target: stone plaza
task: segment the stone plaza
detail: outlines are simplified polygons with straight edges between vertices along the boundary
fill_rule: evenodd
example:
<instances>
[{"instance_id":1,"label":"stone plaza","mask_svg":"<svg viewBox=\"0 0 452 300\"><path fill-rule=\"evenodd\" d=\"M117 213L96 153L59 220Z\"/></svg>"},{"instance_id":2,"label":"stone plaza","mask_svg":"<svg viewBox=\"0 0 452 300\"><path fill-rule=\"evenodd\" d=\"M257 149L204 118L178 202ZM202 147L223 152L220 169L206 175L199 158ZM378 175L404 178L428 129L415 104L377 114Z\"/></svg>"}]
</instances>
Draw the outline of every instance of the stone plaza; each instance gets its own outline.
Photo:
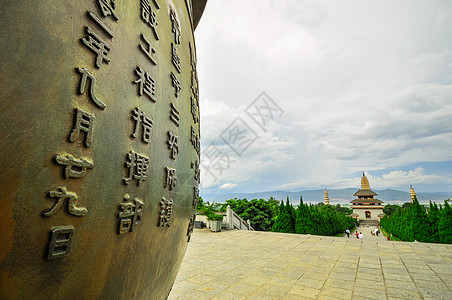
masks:
<instances>
[{"instance_id":1,"label":"stone plaza","mask_svg":"<svg viewBox=\"0 0 452 300\"><path fill-rule=\"evenodd\" d=\"M213 233L206 229L198 229L194 231L185 257L171 293L168 299L452 299L452 245L387 241L382 235L378 237L369 235L372 228L357 228L366 236L361 240L355 238L353 231L350 237L333 237L236 230Z\"/></svg>"}]
</instances>

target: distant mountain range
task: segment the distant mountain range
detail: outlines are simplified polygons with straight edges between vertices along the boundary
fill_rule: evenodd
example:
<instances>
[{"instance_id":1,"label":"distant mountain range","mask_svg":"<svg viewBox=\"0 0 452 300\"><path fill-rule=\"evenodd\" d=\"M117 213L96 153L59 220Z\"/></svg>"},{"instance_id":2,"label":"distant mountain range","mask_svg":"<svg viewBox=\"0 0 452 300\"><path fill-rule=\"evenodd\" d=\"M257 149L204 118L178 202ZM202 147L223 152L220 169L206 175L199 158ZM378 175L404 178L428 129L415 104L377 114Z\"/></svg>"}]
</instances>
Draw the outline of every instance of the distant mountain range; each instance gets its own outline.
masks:
<instances>
[{"instance_id":1,"label":"distant mountain range","mask_svg":"<svg viewBox=\"0 0 452 300\"><path fill-rule=\"evenodd\" d=\"M227 193L219 195L220 194L207 194L203 195L204 201L217 202L224 202L229 199L237 198L241 199L246 198L249 200L256 199L268 199L272 197L278 200L285 200L289 195L290 202L294 204L299 204L300 195L302 195L304 203L309 202L316 203L324 201L324 192L323 188L318 190L306 190L297 192L281 191L274 191L251 193ZM391 189L387 189L383 190L372 190L379 195L375 197L387 203L402 203L410 201L410 194L407 192ZM349 202L356 198L352 195L358 190L355 188L348 188L346 189L334 189L328 190L330 200L330 204L335 204L339 203L344 204ZM436 193L416 193L417 197L420 202L437 201L442 201L450 198L451 194L444 192L438 192Z\"/></svg>"}]
</instances>

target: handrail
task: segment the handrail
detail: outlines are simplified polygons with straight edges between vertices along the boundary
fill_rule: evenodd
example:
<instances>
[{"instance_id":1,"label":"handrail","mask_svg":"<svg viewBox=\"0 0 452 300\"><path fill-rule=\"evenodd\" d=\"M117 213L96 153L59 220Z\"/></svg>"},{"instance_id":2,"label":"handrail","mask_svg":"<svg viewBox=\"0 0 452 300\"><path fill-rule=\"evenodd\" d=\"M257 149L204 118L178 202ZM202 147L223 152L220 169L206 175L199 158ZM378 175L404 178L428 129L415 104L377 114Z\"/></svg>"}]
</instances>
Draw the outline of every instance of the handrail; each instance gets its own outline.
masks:
<instances>
[{"instance_id":1,"label":"handrail","mask_svg":"<svg viewBox=\"0 0 452 300\"><path fill-rule=\"evenodd\" d=\"M230 214L231 220L228 221L232 224L227 224L229 225L229 229L233 229L235 228L241 230L249 230L254 231L254 230L251 226L249 220L246 221L244 220L235 212L228 206L228 211L230 211Z\"/></svg>"}]
</instances>

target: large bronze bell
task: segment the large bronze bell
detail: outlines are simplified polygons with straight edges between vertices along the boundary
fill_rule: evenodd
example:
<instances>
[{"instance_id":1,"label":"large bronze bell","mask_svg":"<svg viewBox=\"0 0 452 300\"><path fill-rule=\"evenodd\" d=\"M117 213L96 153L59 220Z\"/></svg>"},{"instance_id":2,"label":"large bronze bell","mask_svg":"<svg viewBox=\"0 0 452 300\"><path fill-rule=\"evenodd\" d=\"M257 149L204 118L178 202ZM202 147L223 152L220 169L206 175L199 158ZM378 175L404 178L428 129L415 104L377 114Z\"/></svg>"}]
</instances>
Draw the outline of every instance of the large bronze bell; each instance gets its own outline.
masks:
<instances>
[{"instance_id":1,"label":"large bronze bell","mask_svg":"<svg viewBox=\"0 0 452 300\"><path fill-rule=\"evenodd\" d=\"M0 299L163 299L169 294L187 247L193 227L195 209L198 197L200 143L199 138L199 106L195 46L193 32L205 6L205 0L144 0L126 1L112 0L48 1L2 0L0 12L0 117L1 176L0 185Z\"/></svg>"}]
</instances>

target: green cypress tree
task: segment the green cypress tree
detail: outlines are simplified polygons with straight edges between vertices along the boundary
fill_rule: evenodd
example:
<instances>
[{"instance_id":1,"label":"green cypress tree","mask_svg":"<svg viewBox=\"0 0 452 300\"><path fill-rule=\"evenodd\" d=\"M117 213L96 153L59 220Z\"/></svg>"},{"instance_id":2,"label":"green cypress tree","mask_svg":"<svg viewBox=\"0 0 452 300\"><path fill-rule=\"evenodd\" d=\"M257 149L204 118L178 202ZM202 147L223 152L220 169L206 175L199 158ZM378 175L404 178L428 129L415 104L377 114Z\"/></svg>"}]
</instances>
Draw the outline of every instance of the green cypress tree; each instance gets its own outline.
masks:
<instances>
[{"instance_id":1,"label":"green cypress tree","mask_svg":"<svg viewBox=\"0 0 452 300\"><path fill-rule=\"evenodd\" d=\"M285 208L286 209L288 214L290 217L292 231L290 232L295 232L296 215L295 210L292 205L289 201L289 197L287 195L287 198Z\"/></svg>"},{"instance_id":2,"label":"green cypress tree","mask_svg":"<svg viewBox=\"0 0 452 300\"><path fill-rule=\"evenodd\" d=\"M444 202L444 208L442 209L438 227L439 231L438 230L439 241L442 243L452 244L452 209L448 203L449 199Z\"/></svg>"},{"instance_id":3,"label":"green cypress tree","mask_svg":"<svg viewBox=\"0 0 452 300\"><path fill-rule=\"evenodd\" d=\"M287 209L285 207L283 201L281 201L281 203L278 215L272 228L272 232L276 232L293 233L292 221Z\"/></svg>"},{"instance_id":4,"label":"green cypress tree","mask_svg":"<svg viewBox=\"0 0 452 300\"><path fill-rule=\"evenodd\" d=\"M440 212L436 203L433 203L430 201L429 209L428 214L429 221L432 234L431 242L439 243L438 229L440 217Z\"/></svg>"},{"instance_id":5,"label":"green cypress tree","mask_svg":"<svg viewBox=\"0 0 452 300\"><path fill-rule=\"evenodd\" d=\"M413 239L421 242L430 242L432 237L432 233L430 223L426 212L424 206L420 205L415 195L413 200L413 204L411 209L412 213L412 217L410 226L412 231Z\"/></svg>"}]
</instances>

